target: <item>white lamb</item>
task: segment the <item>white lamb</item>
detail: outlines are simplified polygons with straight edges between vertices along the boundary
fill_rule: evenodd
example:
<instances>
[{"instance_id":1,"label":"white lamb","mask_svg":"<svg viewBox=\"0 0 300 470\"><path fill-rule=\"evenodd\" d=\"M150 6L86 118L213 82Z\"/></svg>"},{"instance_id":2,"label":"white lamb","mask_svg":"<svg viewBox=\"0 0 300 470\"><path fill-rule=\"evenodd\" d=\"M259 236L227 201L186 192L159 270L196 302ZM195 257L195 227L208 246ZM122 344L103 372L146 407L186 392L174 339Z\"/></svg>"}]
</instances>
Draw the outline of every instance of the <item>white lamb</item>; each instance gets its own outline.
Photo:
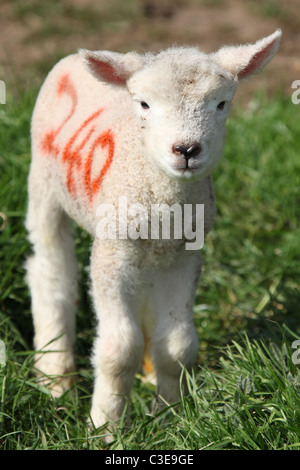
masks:
<instances>
[{"instance_id":1,"label":"white lamb","mask_svg":"<svg viewBox=\"0 0 300 470\"><path fill-rule=\"evenodd\" d=\"M93 352L95 383L90 417L95 427L110 423L112 428L118 424L146 348L154 365L159 395L170 404L180 397L179 379L182 365L189 370L196 361L198 340L192 317L194 299L201 270L201 251L186 248L186 237L166 239L128 236L120 235L120 225L116 237L96 236L100 207L113 207L124 224L120 196L125 197L129 206L149 208L154 204L205 205L205 235L212 228L215 215L215 198L210 174L221 156L225 137L225 123L239 79L246 78L262 70L279 49L281 30L277 31L252 45L224 47L212 54L206 54L195 48L170 48L155 55L83 50L60 61L49 74L39 94L32 119L32 161L29 182L29 201L27 228L35 252L28 260L28 280L31 291L37 360L36 367L50 381L53 395L57 396L69 387L74 366L75 316L77 293L77 272L69 216L94 236L91 258L92 297L98 321L98 330ZM136 234L141 220L135 220L132 213L126 223L136 223Z\"/></svg>"}]
</instances>

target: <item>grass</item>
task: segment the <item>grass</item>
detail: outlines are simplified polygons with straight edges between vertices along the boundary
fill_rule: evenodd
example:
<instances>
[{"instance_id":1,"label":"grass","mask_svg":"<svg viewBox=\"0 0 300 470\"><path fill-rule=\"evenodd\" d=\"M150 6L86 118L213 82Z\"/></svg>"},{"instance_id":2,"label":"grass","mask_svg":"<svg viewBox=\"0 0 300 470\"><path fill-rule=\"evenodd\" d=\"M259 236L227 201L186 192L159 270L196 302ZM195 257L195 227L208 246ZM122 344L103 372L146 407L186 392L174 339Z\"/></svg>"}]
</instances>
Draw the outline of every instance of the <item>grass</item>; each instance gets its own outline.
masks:
<instances>
[{"instance_id":1,"label":"grass","mask_svg":"<svg viewBox=\"0 0 300 470\"><path fill-rule=\"evenodd\" d=\"M195 320L200 339L199 364L193 375L188 377L190 393L178 406L156 414L152 412L154 388L137 377L133 391L130 410L132 427L117 434L110 448L131 450L250 449L300 449L300 369L293 359L293 340L300 338L299 289L300 263L299 249L300 189L299 131L298 109L289 99L279 96L269 101L258 95L247 112L235 109L228 124L228 136L225 155L214 175L218 204L218 214L216 224L204 247L205 265L195 307ZM29 123L36 92L27 92L17 98L7 97L7 104L0 109L0 210L4 217L0 222L0 339L6 343L7 364L0 366L0 449L37 449L62 450L103 448L96 432L88 436L86 428L93 383L89 354L93 342L94 322L87 295L87 274L90 240L83 232L76 231L77 253L83 280L78 315L77 363L79 380L71 394L66 394L57 401L52 400L47 389L37 386L33 377L32 326L29 295L24 278L24 262L30 250L24 227L26 207L26 184L30 158ZM168 413L168 425L163 424Z\"/></svg>"},{"instance_id":2,"label":"grass","mask_svg":"<svg viewBox=\"0 0 300 470\"><path fill-rule=\"evenodd\" d=\"M29 0L26 4L19 0L14 0L13 4L16 17L24 20L32 15L44 18L44 21L36 31L27 37L27 41L32 41L53 36L54 34L63 37L72 33L84 33L87 29L91 32L113 29L116 31L129 21L136 19L140 13L139 4L134 0L127 0L125 3L118 0L112 0L108 5L103 2L100 4L91 5L87 8L82 6L64 2L40 2L36 0Z\"/></svg>"}]
</instances>

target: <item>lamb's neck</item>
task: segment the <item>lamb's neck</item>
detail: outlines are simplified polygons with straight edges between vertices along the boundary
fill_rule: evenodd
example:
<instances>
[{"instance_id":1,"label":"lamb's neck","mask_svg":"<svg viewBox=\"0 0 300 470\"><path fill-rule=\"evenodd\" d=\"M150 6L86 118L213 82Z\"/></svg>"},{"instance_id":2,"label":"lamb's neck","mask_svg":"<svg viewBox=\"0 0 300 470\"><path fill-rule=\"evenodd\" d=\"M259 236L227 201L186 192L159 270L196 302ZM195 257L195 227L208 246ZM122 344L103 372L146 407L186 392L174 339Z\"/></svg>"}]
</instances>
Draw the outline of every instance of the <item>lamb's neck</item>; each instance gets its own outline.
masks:
<instances>
[{"instance_id":1,"label":"lamb's neck","mask_svg":"<svg viewBox=\"0 0 300 470\"><path fill-rule=\"evenodd\" d=\"M165 203L169 204L180 203L187 203L194 204L204 202L205 197L210 192L211 182L211 176L208 175L199 180L194 180L181 178L171 177L165 174L162 170L155 168L151 164L151 172L146 171L143 176L144 180L144 189L148 189L150 195L154 203Z\"/></svg>"}]
</instances>

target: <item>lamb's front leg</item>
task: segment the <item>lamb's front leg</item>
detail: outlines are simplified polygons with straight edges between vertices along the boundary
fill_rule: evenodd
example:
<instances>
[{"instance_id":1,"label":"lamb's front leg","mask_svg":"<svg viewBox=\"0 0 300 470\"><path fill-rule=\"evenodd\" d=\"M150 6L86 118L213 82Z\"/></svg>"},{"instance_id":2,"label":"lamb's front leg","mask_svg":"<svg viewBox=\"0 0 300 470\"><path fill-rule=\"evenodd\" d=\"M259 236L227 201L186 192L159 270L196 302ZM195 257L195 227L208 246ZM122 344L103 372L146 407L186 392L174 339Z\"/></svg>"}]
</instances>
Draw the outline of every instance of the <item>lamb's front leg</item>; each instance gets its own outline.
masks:
<instances>
[{"instance_id":1,"label":"lamb's front leg","mask_svg":"<svg viewBox=\"0 0 300 470\"><path fill-rule=\"evenodd\" d=\"M156 312L156 326L153 332L152 340L153 356L157 379L158 394L168 403L173 403L179 400L181 396L180 383L180 377L183 365L189 371L194 365L197 357L198 345L198 336L193 321L193 307L196 290L201 269L201 255L189 261L186 264L167 269L156 275L152 302Z\"/></svg>"},{"instance_id":2,"label":"lamb's front leg","mask_svg":"<svg viewBox=\"0 0 300 470\"><path fill-rule=\"evenodd\" d=\"M91 419L94 426L99 427L109 421L111 429L117 426L129 397L135 374L141 363L143 350L143 335L137 324L133 296L126 291L126 285L124 277L126 278L126 271L110 253L108 257L105 256L105 244L96 240L93 250L91 268L94 303L98 320L98 330L93 353L93 362L95 378L95 382L92 402Z\"/></svg>"}]
</instances>

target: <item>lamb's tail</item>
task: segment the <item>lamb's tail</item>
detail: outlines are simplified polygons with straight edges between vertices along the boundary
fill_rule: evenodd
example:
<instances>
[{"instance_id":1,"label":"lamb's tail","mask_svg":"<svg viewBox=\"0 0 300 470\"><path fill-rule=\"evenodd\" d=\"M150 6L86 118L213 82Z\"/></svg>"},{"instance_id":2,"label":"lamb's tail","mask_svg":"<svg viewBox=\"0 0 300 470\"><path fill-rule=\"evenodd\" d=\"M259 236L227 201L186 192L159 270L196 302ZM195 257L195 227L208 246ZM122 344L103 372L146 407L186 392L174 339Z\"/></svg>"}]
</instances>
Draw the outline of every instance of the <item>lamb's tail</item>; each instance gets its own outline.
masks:
<instances>
[{"instance_id":1,"label":"lamb's tail","mask_svg":"<svg viewBox=\"0 0 300 470\"><path fill-rule=\"evenodd\" d=\"M150 341L149 337L146 336L148 335L144 335L144 345L143 366L143 373L145 380L146 381L151 383L156 384L156 373L153 361L153 359L150 352Z\"/></svg>"}]
</instances>

